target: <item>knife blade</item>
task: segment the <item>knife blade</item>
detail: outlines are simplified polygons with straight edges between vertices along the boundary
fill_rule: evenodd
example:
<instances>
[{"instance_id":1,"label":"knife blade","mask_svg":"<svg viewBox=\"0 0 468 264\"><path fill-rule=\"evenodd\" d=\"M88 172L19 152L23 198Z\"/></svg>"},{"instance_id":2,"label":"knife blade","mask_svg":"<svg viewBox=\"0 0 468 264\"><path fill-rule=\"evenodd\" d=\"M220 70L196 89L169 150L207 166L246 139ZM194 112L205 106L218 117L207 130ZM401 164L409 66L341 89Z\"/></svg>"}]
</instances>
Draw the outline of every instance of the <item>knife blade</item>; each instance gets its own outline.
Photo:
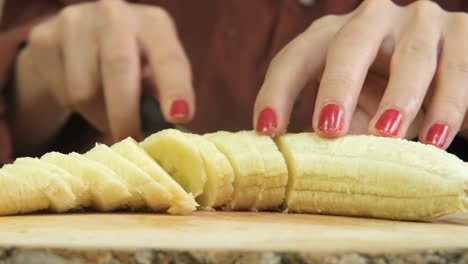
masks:
<instances>
[{"instance_id":1,"label":"knife blade","mask_svg":"<svg viewBox=\"0 0 468 264\"><path fill-rule=\"evenodd\" d=\"M156 99L151 96L147 94L143 94L141 97L140 107L140 111L142 130L148 134L152 134L162 130L171 128L180 130L186 132L191 132L183 126L178 124L174 124L170 123L165 120L161 110L160 103Z\"/></svg>"}]
</instances>

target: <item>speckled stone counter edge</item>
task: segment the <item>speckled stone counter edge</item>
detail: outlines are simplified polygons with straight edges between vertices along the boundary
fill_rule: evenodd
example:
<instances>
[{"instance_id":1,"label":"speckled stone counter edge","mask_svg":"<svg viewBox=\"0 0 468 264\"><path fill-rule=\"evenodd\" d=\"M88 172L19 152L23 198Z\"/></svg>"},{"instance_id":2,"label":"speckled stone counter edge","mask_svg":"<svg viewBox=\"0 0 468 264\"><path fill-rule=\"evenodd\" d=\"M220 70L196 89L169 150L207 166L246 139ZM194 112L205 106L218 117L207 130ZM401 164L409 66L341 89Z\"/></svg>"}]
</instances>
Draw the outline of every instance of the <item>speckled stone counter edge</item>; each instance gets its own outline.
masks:
<instances>
[{"instance_id":1,"label":"speckled stone counter edge","mask_svg":"<svg viewBox=\"0 0 468 264\"><path fill-rule=\"evenodd\" d=\"M324 254L319 255L306 253L278 252L239 252L179 251L144 250L132 251L100 250L80 250L13 248L0 248L0 264L27 263L48 263L52 264L71 263L79 264L84 263L118 264L123 263L149 264L154 263L160 263L164 264L175 263L193 263L200 264L223 263L233 263L240 264L244 263L253 264L258 263L287 264L291 263L312 264L318 263L331 264L351 263L362 264L392 264L413 263L417 264L422 263L468 263L468 248L464 249L441 251L436 250L407 253L393 254L366 254L358 253Z\"/></svg>"}]
</instances>

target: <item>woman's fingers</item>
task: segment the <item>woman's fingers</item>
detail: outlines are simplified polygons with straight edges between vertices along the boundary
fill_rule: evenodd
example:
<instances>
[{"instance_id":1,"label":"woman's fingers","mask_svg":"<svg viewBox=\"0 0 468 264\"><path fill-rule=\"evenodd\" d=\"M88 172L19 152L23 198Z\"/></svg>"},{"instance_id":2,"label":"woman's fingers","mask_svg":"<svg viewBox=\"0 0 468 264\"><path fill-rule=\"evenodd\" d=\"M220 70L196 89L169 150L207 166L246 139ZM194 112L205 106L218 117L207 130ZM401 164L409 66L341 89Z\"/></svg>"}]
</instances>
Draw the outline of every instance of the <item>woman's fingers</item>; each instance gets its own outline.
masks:
<instances>
[{"instance_id":1,"label":"woman's fingers","mask_svg":"<svg viewBox=\"0 0 468 264\"><path fill-rule=\"evenodd\" d=\"M335 137L343 135L347 133L354 113L359 95L370 66L373 62L378 53L382 42L387 35L390 28L394 11L397 7L393 5L390 1L369 1L361 5L354 16L337 34L329 49L324 72L321 81L316 101L313 119L313 126L315 131L322 136L329 137ZM384 14L375 10L387 10Z\"/></svg>"},{"instance_id":2,"label":"woman's fingers","mask_svg":"<svg viewBox=\"0 0 468 264\"><path fill-rule=\"evenodd\" d=\"M192 74L190 64L182 46L178 38L175 26L171 18L163 9L152 7L134 6L135 9L140 11L141 16L139 20L139 29L137 33L145 54L149 62L154 85L156 89L154 93L159 99L163 114L167 121L173 123L187 123L192 119L195 113L195 96L192 81Z\"/></svg>"},{"instance_id":3,"label":"woman's fingers","mask_svg":"<svg viewBox=\"0 0 468 264\"><path fill-rule=\"evenodd\" d=\"M468 56L466 52L466 43L468 43L468 15L463 13L451 15L449 21L446 26L446 33L443 42L440 61L437 73L434 92L427 111L427 114L419 134L419 140L425 143L434 145L440 148L446 148L456 135L466 114L468 103Z\"/></svg>"},{"instance_id":4,"label":"woman's fingers","mask_svg":"<svg viewBox=\"0 0 468 264\"><path fill-rule=\"evenodd\" d=\"M121 19L124 17L129 17L129 10L124 2L108 0L109 1L100 1L102 14L106 19L101 27L100 33L98 38L99 48L100 69L106 108L111 134L115 140L120 140L128 136L139 138L141 134L139 107L141 93L140 86L140 68L138 47L131 20Z\"/></svg>"},{"instance_id":5,"label":"woman's fingers","mask_svg":"<svg viewBox=\"0 0 468 264\"><path fill-rule=\"evenodd\" d=\"M319 74L323 66L325 56L329 43L334 35L345 21L346 17L327 16L315 22L303 33L291 42L276 55L269 67L263 84L257 96L254 109L253 125L258 132L272 136L280 135L286 131L293 106L296 99L300 92L313 77ZM312 100L312 98L303 98L303 100Z\"/></svg>"},{"instance_id":6,"label":"woman's fingers","mask_svg":"<svg viewBox=\"0 0 468 264\"><path fill-rule=\"evenodd\" d=\"M61 17L61 27L62 45L65 73L66 88L69 101L73 110L79 113L95 127L102 131L108 131L105 105L103 102L101 90L99 83L100 81L98 67L98 60L97 45L90 17L93 15L93 10L84 6L76 7L72 6L63 11ZM87 13L83 8L89 9Z\"/></svg>"},{"instance_id":7,"label":"woman's fingers","mask_svg":"<svg viewBox=\"0 0 468 264\"><path fill-rule=\"evenodd\" d=\"M438 16L442 14L437 5L428 1L420 1L413 5L408 11L409 21L397 37L395 49L391 61L389 81L384 95L380 103L379 108L370 123L369 128L369 133L377 135L395 137L404 137L409 126L420 109L429 86L433 78L437 64L438 48L440 37L441 27Z\"/></svg>"},{"instance_id":8,"label":"woman's fingers","mask_svg":"<svg viewBox=\"0 0 468 264\"><path fill-rule=\"evenodd\" d=\"M28 40L28 46L34 66L38 73L44 80L52 95L53 95L60 105L64 106L68 106L68 96L65 88L64 70L60 46L60 41L58 33L59 30L56 22L56 18L53 18L37 26L30 32Z\"/></svg>"}]
</instances>

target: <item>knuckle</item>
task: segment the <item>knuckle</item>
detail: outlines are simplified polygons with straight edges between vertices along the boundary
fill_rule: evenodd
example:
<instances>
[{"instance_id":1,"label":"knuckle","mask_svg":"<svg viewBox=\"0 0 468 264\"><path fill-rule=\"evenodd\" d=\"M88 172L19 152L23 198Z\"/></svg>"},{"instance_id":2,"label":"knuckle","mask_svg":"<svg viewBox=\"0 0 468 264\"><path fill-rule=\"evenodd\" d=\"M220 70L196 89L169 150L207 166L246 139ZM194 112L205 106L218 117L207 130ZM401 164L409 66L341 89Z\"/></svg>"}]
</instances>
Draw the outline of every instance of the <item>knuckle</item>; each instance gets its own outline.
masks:
<instances>
[{"instance_id":1,"label":"knuckle","mask_svg":"<svg viewBox=\"0 0 468 264\"><path fill-rule=\"evenodd\" d=\"M326 77L321 80L321 86L325 87L327 89L333 89L341 87L355 87L358 83L358 79L356 75L351 73L338 73L334 72L331 76Z\"/></svg>"},{"instance_id":2,"label":"knuckle","mask_svg":"<svg viewBox=\"0 0 468 264\"><path fill-rule=\"evenodd\" d=\"M314 32L319 30L327 29L336 22L339 16L337 15L326 15L314 21L306 30L306 32Z\"/></svg>"},{"instance_id":3,"label":"knuckle","mask_svg":"<svg viewBox=\"0 0 468 264\"><path fill-rule=\"evenodd\" d=\"M158 7L153 6L145 8L145 16L153 21L156 21L164 23L172 23L172 18L168 11L165 10L165 9Z\"/></svg>"},{"instance_id":4,"label":"knuckle","mask_svg":"<svg viewBox=\"0 0 468 264\"><path fill-rule=\"evenodd\" d=\"M125 71L133 62L133 58L130 55L123 52L116 51L114 52L110 52L103 54L102 59L102 64L105 65L113 70Z\"/></svg>"},{"instance_id":5,"label":"knuckle","mask_svg":"<svg viewBox=\"0 0 468 264\"><path fill-rule=\"evenodd\" d=\"M376 8L377 9L381 9L383 5L388 5L389 1L387 0L367 0L363 2L360 7L360 14L370 14L375 13Z\"/></svg>"},{"instance_id":6,"label":"knuckle","mask_svg":"<svg viewBox=\"0 0 468 264\"><path fill-rule=\"evenodd\" d=\"M76 88L72 90L72 92L70 95L70 104L75 107L77 107L88 104L90 102L95 98L97 97L97 90L95 89L83 89L83 86L78 86L80 87L79 89L77 85Z\"/></svg>"},{"instance_id":7,"label":"knuckle","mask_svg":"<svg viewBox=\"0 0 468 264\"><path fill-rule=\"evenodd\" d=\"M450 119L452 120L446 120L448 121L457 122L463 120L464 117L467 110L467 103L463 100L461 100L455 96L445 96L437 98L438 104L440 106L446 109L446 113L450 113Z\"/></svg>"},{"instance_id":8,"label":"knuckle","mask_svg":"<svg viewBox=\"0 0 468 264\"><path fill-rule=\"evenodd\" d=\"M124 10L126 4L124 1L118 0L101 0L99 3L100 10L105 19L113 21L118 21L122 19L122 13Z\"/></svg>"},{"instance_id":9,"label":"knuckle","mask_svg":"<svg viewBox=\"0 0 468 264\"><path fill-rule=\"evenodd\" d=\"M468 77L468 59L467 59L459 58L461 59L450 61L444 62L441 66L444 71L455 72L467 77Z\"/></svg>"},{"instance_id":10,"label":"knuckle","mask_svg":"<svg viewBox=\"0 0 468 264\"><path fill-rule=\"evenodd\" d=\"M83 105L87 105L88 103L93 101L96 97L97 99L98 91L95 89L83 89L83 87L80 89L74 89L70 97L71 103L74 107L78 107Z\"/></svg>"},{"instance_id":11,"label":"knuckle","mask_svg":"<svg viewBox=\"0 0 468 264\"><path fill-rule=\"evenodd\" d=\"M39 49L39 50L47 48L53 46L54 39L53 35L51 31L47 26L43 25L39 25L34 28L31 31L28 37L28 45L33 51Z\"/></svg>"},{"instance_id":12,"label":"knuckle","mask_svg":"<svg viewBox=\"0 0 468 264\"><path fill-rule=\"evenodd\" d=\"M413 11L414 15L417 17L422 17L420 16L426 17L430 17L434 18L434 15L439 14L441 10L440 6L436 3L432 1L426 0L421 0L414 2L410 7Z\"/></svg>"},{"instance_id":13,"label":"knuckle","mask_svg":"<svg viewBox=\"0 0 468 264\"><path fill-rule=\"evenodd\" d=\"M412 38L401 43L399 49L399 53L403 56L410 56L417 59L429 62L435 61L437 56L437 47L430 41L423 37L417 37Z\"/></svg>"},{"instance_id":14,"label":"knuckle","mask_svg":"<svg viewBox=\"0 0 468 264\"><path fill-rule=\"evenodd\" d=\"M363 36L369 36L373 34L372 30L369 28L369 24L360 19L356 19L346 25L337 33L336 38L332 45L343 45L346 47L355 47L361 44L363 40Z\"/></svg>"},{"instance_id":15,"label":"knuckle","mask_svg":"<svg viewBox=\"0 0 468 264\"><path fill-rule=\"evenodd\" d=\"M181 67L185 68L190 67L190 64L187 58L183 55L177 52L168 52L160 56L157 60L157 63L161 65L171 65L175 67Z\"/></svg>"},{"instance_id":16,"label":"knuckle","mask_svg":"<svg viewBox=\"0 0 468 264\"><path fill-rule=\"evenodd\" d=\"M465 31L463 32L467 32L468 30L468 14L461 12L457 12L455 13L451 13L450 15L451 27L454 29L460 30L461 29Z\"/></svg>"},{"instance_id":17,"label":"knuckle","mask_svg":"<svg viewBox=\"0 0 468 264\"><path fill-rule=\"evenodd\" d=\"M64 27L67 28L76 25L80 23L81 15L81 11L79 7L75 6L70 6L63 9L63 10L60 14L60 20Z\"/></svg>"}]
</instances>

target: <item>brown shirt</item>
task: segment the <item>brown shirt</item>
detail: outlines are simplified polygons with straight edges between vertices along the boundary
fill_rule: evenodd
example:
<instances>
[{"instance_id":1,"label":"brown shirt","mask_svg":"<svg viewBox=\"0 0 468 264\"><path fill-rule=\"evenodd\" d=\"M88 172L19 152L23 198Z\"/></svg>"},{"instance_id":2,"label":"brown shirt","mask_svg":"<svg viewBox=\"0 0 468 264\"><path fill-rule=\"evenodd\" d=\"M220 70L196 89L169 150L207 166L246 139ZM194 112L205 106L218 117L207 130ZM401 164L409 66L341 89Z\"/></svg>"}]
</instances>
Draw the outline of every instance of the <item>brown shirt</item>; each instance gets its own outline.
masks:
<instances>
[{"instance_id":1,"label":"brown shirt","mask_svg":"<svg viewBox=\"0 0 468 264\"><path fill-rule=\"evenodd\" d=\"M196 132L207 132L217 130L252 129L252 114L254 101L271 58L286 44L301 32L316 19L327 14L341 14L349 12L358 6L361 1L355 0L258 0L252 1L220 0L187 1L183 0L141 0L136 2L151 5L158 5L168 10L174 19L182 42L191 61L197 98L197 114L193 122L187 127ZM66 0L62 1L44 0L7 0L4 9L0 29L0 91L7 91L12 74L12 67L20 45L26 38L30 28L67 5L83 1ZM85 146L96 140L104 141L105 135L98 135L81 120L74 118L58 140L59 144L52 146L62 151L70 151L77 146ZM0 164L14 158L6 117L8 105L4 97L0 97ZM291 118L290 131L300 131L310 126L311 118L312 100L304 100L293 113ZM452 11L465 10L468 5L458 0L438 1L444 9ZM394 1L399 4L407 4L414 1ZM308 97L306 92L303 97Z\"/></svg>"}]
</instances>

